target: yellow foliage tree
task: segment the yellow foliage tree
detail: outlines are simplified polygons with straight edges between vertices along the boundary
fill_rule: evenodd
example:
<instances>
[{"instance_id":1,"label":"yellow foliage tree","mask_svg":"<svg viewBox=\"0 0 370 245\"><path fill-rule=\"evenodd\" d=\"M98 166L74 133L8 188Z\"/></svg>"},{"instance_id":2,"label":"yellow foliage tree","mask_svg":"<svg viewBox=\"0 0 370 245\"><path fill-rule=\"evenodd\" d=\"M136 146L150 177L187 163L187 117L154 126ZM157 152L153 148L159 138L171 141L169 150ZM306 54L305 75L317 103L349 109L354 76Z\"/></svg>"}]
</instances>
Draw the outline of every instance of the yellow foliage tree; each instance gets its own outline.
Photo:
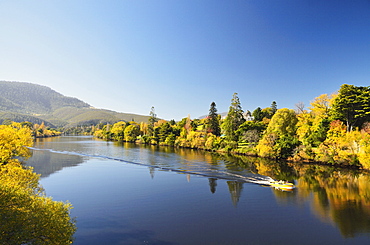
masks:
<instances>
[{"instance_id":1,"label":"yellow foliage tree","mask_svg":"<svg viewBox=\"0 0 370 245\"><path fill-rule=\"evenodd\" d=\"M20 123L13 123L10 125L0 125L0 164L5 164L15 157L25 157L29 156L29 150L24 146L32 146L33 142L31 131L28 127L22 127Z\"/></svg>"},{"instance_id":2,"label":"yellow foliage tree","mask_svg":"<svg viewBox=\"0 0 370 245\"><path fill-rule=\"evenodd\" d=\"M131 124L132 125L127 126L124 131L124 135L125 141L130 142L134 142L140 134L139 126Z\"/></svg>"},{"instance_id":3,"label":"yellow foliage tree","mask_svg":"<svg viewBox=\"0 0 370 245\"><path fill-rule=\"evenodd\" d=\"M330 95L326 94L322 94L314 99L310 104L311 105L309 108L314 115L322 118L324 117L328 117L331 106L334 99L337 95L338 94L332 94Z\"/></svg>"},{"instance_id":4,"label":"yellow foliage tree","mask_svg":"<svg viewBox=\"0 0 370 245\"><path fill-rule=\"evenodd\" d=\"M125 140L124 139L124 131L126 126L126 122L122 121L115 123L112 127L110 131L114 140L121 141Z\"/></svg>"},{"instance_id":5,"label":"yellow foliage tree","mask_svg":"<svg viewBox=\"0 0 370 245\"><path fill-rule=\"evenodd\" d=\"M362 137L360 143L360 151L358 155L360 163L363 167L369 170L370 170L370 134L366 132L362 132Z\"/></svg>"},{"instance_id":6,"label":"yellow foliage tree","mask_svg":"<svg viewBox=\"0 0 370 245\"><path fill-rule=\"evenodd\" d=\"M327 133L327 138L319 147L316 152L318 160L337 164L341 164L358 165L357 154L359 152L359 143L361 140L361 135L358 131L352 132L347 132L346 127L341 121L337 120L330 123L330 128Z\"/></svg>"},{"instance_id":7,"label":"yellow foliage tree","mask_svg":"<svg viewBox=\"0 0 370 245\"><path fill-rule=\"evenodd\" d=\"M271 119L271 120L262 138L259 142L256 148L260 156L265 157L281 157L285 158L291 155L292 151L295 146L296 125L298 120L293 110L285 108L277 110L277 111Z\"/></svg>"},{"instance_id":8,"label":"yellow foliage tree","mask_svg":"<svg viewBox=\"0 0 370 245\"><path fill-rule=\"evenodd\" d=\"M70 219L70 213L71 205L67 203L53 201L50 197L46 197L38 182L40 176L33 172L31 168L24 167L19 161L18 157L26 157L30 155L27 146L32 146L32 138L30 129L22 126L18 123L14 123L8 126L0 125L0 132L0 217L2 217L0 225L0 244L70 244L73 240L73 235L76 229L74 220Z\"/></svg>"}]
</instances>

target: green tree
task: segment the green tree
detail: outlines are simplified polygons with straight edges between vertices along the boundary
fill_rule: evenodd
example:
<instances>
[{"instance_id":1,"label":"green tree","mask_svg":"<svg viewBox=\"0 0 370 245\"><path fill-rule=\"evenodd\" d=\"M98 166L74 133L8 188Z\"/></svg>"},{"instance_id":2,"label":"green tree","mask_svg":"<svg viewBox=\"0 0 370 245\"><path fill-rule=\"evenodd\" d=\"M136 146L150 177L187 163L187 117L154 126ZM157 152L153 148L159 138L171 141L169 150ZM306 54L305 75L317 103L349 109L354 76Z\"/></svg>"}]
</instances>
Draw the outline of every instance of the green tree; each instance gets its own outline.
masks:
<instances>
[{"instance_id":1,"label":"green tree","mask_svg":"<svg viewBox=\"0 0 370 245\"><path fill-rule=\"evenodd\" d=\"M134 124L127 126L124 131L124 133L125 141L130 142L134 142L136 139L140 134L140 130L138 126L139 125L132 125Z\"/></svg>"},{"instance_id":2,"label":"green tree","mask_svg":"<svg viewBox=\"0 0 370 245\"><path fill-rule=\"evenodd\" d=\"M257 107L252 113L252 115L254 119L254 121L262 121L262 120L264 117L264 115L261 108L259 107Z\"/></svg>"},{"instance_id":3,"label":"green tree","mask_svg":"<svg viewBox=\"0 0 370 245\"><path fill-rule=\"evenodd\" d=\"M231 102L227 116L222 125L223 129L228 140L237 142L238 140L238 136L237 131L240 125L244 123L245 121L243 114L243 112L240 101L237 95L237 93L234 93Z\"/></svg>"},{"instance_id":4,"label":"green tree","mask_svg":"<svg viewBox=\"0 0 370 245\"><path fill-rule=\"evenodd\" d=\"M316 147L323 142L326 138L326 134L329 129L330 122L328 118L317 116L313 113L302 113L297 116L298 120L297 125L297 135L299 139L303 144L305 146L309 146Z\"/></svg>"},{"instance_id":5,"label":"green tree","mask_svg":"<svg viewBox=\"0 0 370 245\"><path fill-rule=\"evenodd\" d=\"M148 120L148 135L152 137L153 135L154 137L154 126L155 122L159 121L158 120L157 115L156 116L155 111L154 106L151 107L150 116Z\"/></svg>"},{"instance_id":6,"label":"green tree","mask_svg":"<svg viewBox=\"0 0 370 245\"><path fill-rule=\"evenodd\" d=\"M207 120L207 132L211 133L217 136L221 136L221 132L219 120L219 116L218 116L215 102L212 102L210 106L209 112Z\"/></svg>"},{"instance_id":7,"label":"green tree","mask_svg":"<svg viewBox=\"0 0 370 245\"><path fill-rule=\"evenodd\" d=\"M296 130L297 118L294 110L284 108L278 110L272 118L267 128L265 133L260 141L257 146L257 150L261 156L273 157L278 158L286 158L292 155L294 148L298 146L299 142L295 135L296 135Z\"/></svg>"},{"instance_id":8,"label":"green tree","mask_svg":"<svg viewBox=\"0 0 370 245\"><path fill-rule=\"evenodd\" d=\"M166 138L171 134L172 134L173 131L171 126L169 122L166 122L162 124L161 125L159 128L159 135L158 135L160 143L161 142L165 142Z\"/></svg>"},{"instance_id":9,"label":"green tree","mask_svg":"<svg viewBox=\"0 0 370 245\"><path fill-rule=\"evenodd\" d=\"M253 147L257 144L260 139L263 132L266 128L266 126L264 123L256 121L247 121L240 125L239 128L237 132L239 136L239 142L244 143L246 143Z\"/></svg>"},{"instance_id":10,"label":"green tree","mask_svg":"<svg viewBox=\"0 0 370 245\"><path fill-rule=\"evenodd\" d=\"M193 131L197 131L199 126L201 126L201 122L200 119L193 119L192 121L191 119L190 125L191 123L191 128Z\"/></svg>"},{"instance_id":11,"label":"green tree","mask_svg":"<svg viewBox=\"0 0 370 245\"><path fill-rule=\"evenodd\" d=\"M271 119L274 114L276 113L277 109L277 105L275 101L273 101L270 107L269 107L262 109L259 107L256 108L252 113L252 115L254 119L254 121L260 122L261 121L265 118Z\"/></svg>"},{"instance_id":12,"label":"green tree","mask_svg":"<svg viewBox=\"0 0 370 245\"><path fill-rule=\"evenodd\" d=\"M277 109L277 105L276 101L273 101L271 105L271 110L272 114L271 117L276 113Z\"/></svg>"},{"instance_id":13,"label":"green tree","mask_svg":"<svg viewBox=\"0 0 370 245\"><path fill-rule=\"evenodd\" d=\"M370 120L370 87L359 87L352 85L343 84L340 89L338 96L334 99L331 112L332 119L338 119L346 123L347 131L352 131L354 127L361 127L363 123Z\"/></svg>"}]
</instances>

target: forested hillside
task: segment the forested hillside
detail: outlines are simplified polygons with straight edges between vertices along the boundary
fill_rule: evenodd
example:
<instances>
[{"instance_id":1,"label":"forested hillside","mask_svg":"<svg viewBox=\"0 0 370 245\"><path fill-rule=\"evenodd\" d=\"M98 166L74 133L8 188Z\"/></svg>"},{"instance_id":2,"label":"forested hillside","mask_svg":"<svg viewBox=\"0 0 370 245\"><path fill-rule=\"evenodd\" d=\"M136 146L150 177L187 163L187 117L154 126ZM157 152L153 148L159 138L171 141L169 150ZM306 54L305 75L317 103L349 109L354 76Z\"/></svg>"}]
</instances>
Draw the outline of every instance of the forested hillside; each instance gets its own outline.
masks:
<instances>
[{"instance_id":1,"label":"forested hillside","mask_svg":"<svg viewBox=\"0 0 370 245\"><path fill-rule=\"evenodd\" d=\"M51 114L39 116L44 120L52 123L52 124L60 126L73 127L81 125L95 125L101 123L108 123L112 124L121 121L127 121L146 122L150 116L144 116L135 114L121 113L104 109L88 108L63 107L55 111Z\"/></svg>"},{"instance_id":2,"label":"forested hillside","mask_svg":"<svg viewBox=\"0 0 370 245\"><path fill-rule=\"evenodd\" d=\"M26 114L46 114L51 113L57 109L69 106L79 108L89 108L90 105L80 100L75 98L67 97L45 86L28 83L14 82L0 81L0 110L5 111L9 111L21 113Z\"/></svg>"},{"instance_id":3,"label":"forested hillside","mask_svg":"<svg viewBox=\"0 0 370 245\"><path fill-rule=\"evenodd\" d=\"M30 115L17 113L9 112L0 112L0 124L7 124L4 122L8 121L17 122L31 122L34 124L41 124L43 121L45 125L49 127L55 127L55 125L50 122L34 116Z\"/></svg>"},{"instance_id":4,"label":"forested hillside","mask_svg":"<svg viewBox=\"0 0 370 245\"><path fill-rule=\"evenodd\" d=\"M149 117L134 114L120 113L108 110L99 109L93 108L88 104L76 98L68 97L57 92L48 87L30 83L16 82L0 81L0 124L5 120L18 122L31 121L29 122L40 124L43 122L48 126L53 127L68 127L84 125L88 125L102 123L114 123L120 121L134 121L138 122L147 121Z\"/></svg>"}]
</instances>

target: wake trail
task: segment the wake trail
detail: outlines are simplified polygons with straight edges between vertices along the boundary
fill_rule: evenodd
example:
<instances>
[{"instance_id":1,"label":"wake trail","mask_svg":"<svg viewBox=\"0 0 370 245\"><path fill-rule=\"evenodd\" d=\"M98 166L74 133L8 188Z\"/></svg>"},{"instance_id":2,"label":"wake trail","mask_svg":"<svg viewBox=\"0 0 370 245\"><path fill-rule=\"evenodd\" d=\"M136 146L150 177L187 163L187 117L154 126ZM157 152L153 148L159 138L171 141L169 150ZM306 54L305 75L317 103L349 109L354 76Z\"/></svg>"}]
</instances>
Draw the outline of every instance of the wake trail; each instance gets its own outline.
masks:
<instances>
[{"instance_id":1,"label":"wake trail","mask_svg":"<svg viewBox=\"0 0 370 245\"><path fill-rule=\"evenodd\" d=\"M176 169L168 167L158 166L160 165L154 165L131 161L115 157L111 157L102 155L95 155L76 152L66 151L59 151L51 149L43 149L31 147L28 147L29 149L37 151L47 151L52 153L61 154L73 155L86 157L93 158L97 158L111 160L131 164L147 167L154 168L166 171L187 174L195 175L204 177L221 179L252 183L263 185L268 185L269 182L274 180L271 177L259 175L249 176L245 176L233 173L230 173L226 171L222 171L211 169L206 169L214 173L205 173L197 172L189 170L181 169Z\"/></svg>"}]
</instances>

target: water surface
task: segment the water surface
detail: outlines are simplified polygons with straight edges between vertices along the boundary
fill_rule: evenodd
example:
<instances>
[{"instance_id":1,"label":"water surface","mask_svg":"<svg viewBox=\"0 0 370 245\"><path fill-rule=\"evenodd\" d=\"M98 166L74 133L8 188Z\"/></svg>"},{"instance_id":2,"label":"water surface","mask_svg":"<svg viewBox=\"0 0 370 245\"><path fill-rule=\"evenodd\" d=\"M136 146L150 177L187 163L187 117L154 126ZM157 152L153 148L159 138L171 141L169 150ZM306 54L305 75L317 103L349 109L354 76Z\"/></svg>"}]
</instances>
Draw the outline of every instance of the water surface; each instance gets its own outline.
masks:
<instances>
[{"instance_id":1,"label":"water surface","mask_svg":"<svg viewBox=\"0 0 370 245\"><path fill-rule=\"evenodd\" d=\"M279 163L257 158L226 156L201 151L117 143L95 140L90 137L57 137L37 140L33 153L33 157L28 160L28 164L34 166L35 171L42 174L41 183L49 196L53 196L54 200L70 201L74 207L72 214L77 220L76 244L294 244L370 244L370 178L367 173L319 166ZM263 176L292 181L298 186L294 191L286 192L248 182L248 177Z\"/></svg>"}]
</instances>

